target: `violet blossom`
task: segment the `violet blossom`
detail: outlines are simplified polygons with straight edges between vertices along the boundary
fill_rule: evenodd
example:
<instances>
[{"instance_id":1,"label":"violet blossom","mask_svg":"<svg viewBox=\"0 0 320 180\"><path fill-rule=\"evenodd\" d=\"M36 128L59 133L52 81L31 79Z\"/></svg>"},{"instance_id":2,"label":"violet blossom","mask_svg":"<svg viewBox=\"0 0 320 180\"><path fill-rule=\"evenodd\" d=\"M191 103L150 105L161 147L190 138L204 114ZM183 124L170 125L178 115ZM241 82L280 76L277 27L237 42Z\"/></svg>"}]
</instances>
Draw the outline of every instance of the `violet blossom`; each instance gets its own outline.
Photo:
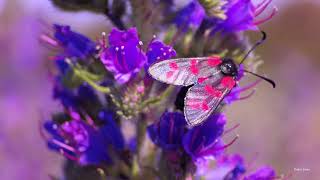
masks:
<instances>
[{"instance_id":1,"label":"violet blossom","mask_svg":"<svg viewBox=\"0 0 320 180\"><path fill-rule=\"evenodd\" d=\"M214 27L214 31L220 30L224 32L236 32L250 30L258 30L258 25L259 25L269 20L276 14L277 10L274 6L274 8L272 13L267 17L261 20L256 20L256 17L263 13L264 11L272 1L273 0L263 0L259 4L255 6L252 1L253 0L229 0L227 4L225 5L227 18L224 20L218 21L216 27Z\"/></svg>"},{"instance_id":2,"label":"violet blossom","mask_svg":"<svg viewBox=\"0 0 320 180\"><path fill-rule=\"evenodd\" d=\"M72 112L72 119L61 124L52 121L48 121L44 123L45 130L49 133L50 137L43 136L47 139L48 147L53 150L57 151L70 160L75 161L82 165L98 165L102 163L109 164L113 162L108 152L109 145L120 151L124 149L124 142L122 134L117 126L114 122L112 115L102 111L100 115L99 114L100 119L104 124L100 127L94 127L91 125L84 122L80 118L79 114Z\"/></svg>"},{"instance_id":3,"label":"violet blossom","mask_svg":"<svg viewBox=\"0 0 320 180\"><path fill-rule=\"evenodd\" d=\"M196 160L196 159L208 156L216 156L220 154L223 150L224 148L221 138L220 140L222 134L224 130L224 126L226 122L226 117L222 114L214 114L209 117L204 123L191 129L187 132L183 138L183 146L185 150L192 158Z\"/></svg>"},{"instance_id":4,"label":"violet blossom","mask_svg":"<svg viewBox=\"0 0 320 180\"><path fill-rule=\"evenodd\" d=\"M115 78L118 83L123 84L127 82L137 74L141 70L144 65L149 65L157 60L162 60L170 58L176 55L176 53L172 47L165 44L158 40L153 41L150 43L146 54L142 49L142 43L139 39L138 34L136 28L131 28L126 31L122 31L115 29L112 30L109 35L109 47L105 47L104 43L102 46L104 47L100 55L101 61L104 65L108 71L112 72Z\"/></svg>"},{"instance_id":5,"label":"violet blossom","mask_svg":"<svg viewBox=\"0 0 320 180\"><path fill-rule=\"evenodd\" d=\"M70 26L66 26L54 24L54 36L57 41L62 47L64 51L64 55L70 57L77 57L83 59L92 54L96 52L96 43L92 41L88 38L83 35L76 32L71 31Z\"/></svg>"},{"instance_id":6,"label":"violet blossom","mask_svg":"<svg viewBox=\"0 0 320 180\"><path fill-rule=\"evenodd\" d=\"M149 126L148 126L147 130L150 138L154 143L162 148L162 149L167 150L172 150L177 149L182 147L182 139L185 133L186 129L186 122L184 117L182 113L174 112L164 112L161 117L159 121L159 122L153 124Z\"/></svg>"}]
</instances>

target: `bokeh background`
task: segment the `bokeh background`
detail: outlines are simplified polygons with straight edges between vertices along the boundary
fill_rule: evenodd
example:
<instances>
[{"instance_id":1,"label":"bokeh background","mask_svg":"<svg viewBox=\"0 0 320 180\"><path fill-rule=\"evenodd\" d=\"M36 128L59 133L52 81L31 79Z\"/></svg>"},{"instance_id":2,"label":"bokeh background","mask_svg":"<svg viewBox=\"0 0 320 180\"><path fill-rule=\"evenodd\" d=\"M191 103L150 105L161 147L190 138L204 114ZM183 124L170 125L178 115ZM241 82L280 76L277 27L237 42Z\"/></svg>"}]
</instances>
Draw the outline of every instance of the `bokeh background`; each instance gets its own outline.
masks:
<instances>
[{"instance_id":1,"label":"bokeh background","mask_svg":"<svg viewBox=\"0 0 320 180\"><path fill-rule=\"evenodd\" d=\"M320 0L273 0L280 10L277 16L270 22L263 25L262 29L268 32L269 38L265 44L257 50L265 62L261 70L277 82L277 88L273 89L267 84L261 83L255 96L240 103L236 103L227 109L227 113L230 120L229 127L240 122L240 126L234 133L240 134L240 139L227 151L242 153L252 164L252 168L265 164L272 166L281 174L292 174L291 179L302 180L306 179L315 180L320 179L320 94L320 51L319 47L320 37L320 10ZM104 16L86 12L76 13L64 12L52 6L48 0L0 0L0 180L28 179L33 180L42 180L49 179L50 174L61 175L62 158L58 155L47 150L45 144L39 134L39 121L60 108L57 102L52 101L51 88L52 84L48 75L48 51L38 40L39 33L48 31L51 23L70 24L72 28L93 38L99 36L101 32L110 30L110 24ZM295 168L303 168L308 171L295 171ZM253 37L258 35L255 33L249 33ZM181 0L178 3L186 3Z\"/></svg>"}]
</instances>

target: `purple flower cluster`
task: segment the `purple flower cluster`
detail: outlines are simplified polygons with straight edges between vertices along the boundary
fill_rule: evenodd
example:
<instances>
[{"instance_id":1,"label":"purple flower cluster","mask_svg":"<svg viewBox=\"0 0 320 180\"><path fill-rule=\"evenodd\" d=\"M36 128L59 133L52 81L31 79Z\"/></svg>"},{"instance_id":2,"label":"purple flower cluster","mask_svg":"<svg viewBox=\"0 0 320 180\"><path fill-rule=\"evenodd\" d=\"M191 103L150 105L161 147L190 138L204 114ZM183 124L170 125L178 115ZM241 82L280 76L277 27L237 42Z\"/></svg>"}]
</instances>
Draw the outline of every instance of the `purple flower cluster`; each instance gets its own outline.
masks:
<instances>
[{"instance_id":1,"label":"purple flower cluster","mask_svg":"<svg viewBox=\"0 0 320 180\"><path fill-rule=\"evenodd\" d=\"M71 31L70 27L68 26L64 26L55 24L54 27L54 38L63 49L64 50L64 54L62 55L69 57L76 57L82 59L83 59L94 53L96 50L96 43L92 41L88 38L76 32Z\"/></svg>"},{"instance_id":2,"label":"purple flower cluster","mask_svg":"<svg viewBox=\"0 0 320 180\"><path fill-rule=\"evenodd\" d=\"M167 151L182 149L195 161L200 158L204 158L210 156L215 156L221 153L221 152L225 147L221 139L221 136L223 132L225 123L226 123L225 116L222 114L216 114L212 116L206 121L201 125L188 130L186 127L186 122L183 114L176 112L164 112L159 121L151 125L147 128L149 136L153 142L164 150Z\"/></svg>"},{"instance_id":3,"label":"purple flower cluster","mask_svg":"<svg viewBox=\"0 0 320 180\"><path fill-rule=\"evenodd\" d=\"M243 158L243 157L238 154L233 154L235 155L224 155L217 158L217 165L215 169L207 173L204 173L206 178L211 179L213 178L229 180L236 180L240 179L249 180L271 180L276 178L276 174L274 170L271 168L267 166L263 166L253 172L247 173L248 165L247 166ZM203 171L207 171L210 169L206 169Z\"/></svg>"},{"instance_id":4,"label":"purple flower cluster","mask_svg":"<svg viewBox=\"0 0 320 180\"><path fill-rule=\"evenodd\" d=\"M46 131L50 134L50 137L46 137L43 132L43 137L47 140L48 146L51 150L57 151L63 155L70 160L75 161L82 165L90 165L109 164L113 162L108 150L111 146L115 150L121 152L124 148L124 141L123 136L119 128L115 122L112 113L104 111L99 112L98 117L102 125L96 126L88 116L86 120L89 122L85 122L77 112L72 111L67 114L64 114L65 118L64 122L56 122L53 120L48 121L44 123L44 127Z\"/></svg>"},{"instance_id":5,"label":"purple flower cluster","mask_svg":"<svg viewBox=\"0 0 320 180\"><path fill-rule=\"evenodd\" d=\"M226 4L222 8L225 12L226 18L224 19L214 17L206 16L204 8L201 6L197 0L193 0L179 11L174 21L176 25L179 29L188 29L189 27L193 27L198 28L203 21L208 21L210 25L210 29L212 30L212 34L218 31L227 33L251 30L258 30L258 25L259 25L269 20L276 14L277 10L275 7L272 12L269 16L265 18L260 20L256 20L256 16L257 17L262 14L267 7L268 7L272 0L263 0L256 7L251 0L228 0Z\"/></svg>"},{"instance_id":6,"label":"purple flower cluster","mask_svg":"<svg viewBox=\"0 0 320 180\"><path fill-rule=\"evenodd\" d=\"M150 139L165 152L166 157L170 157L168 161L173 160L175 164L185 155L189 156L195 164L197 164L198 170L197 168L198 175L202 175L209 179L217 179L236 180L242 177L247 180L254 180L263 179L267 180L275 178L275 173L273 169L268 167L263 167L252 173L245 175L246 171L246 166L243 159L240 155L225 155L224 150L234 142L236 138L229 144L225 145L222 139L226 118L223 114L215 114L202 124L191 129L187 129L185 120L183 114L176 112L164 112L160 119L157 123L152 124L147 128ZM213 170L207 167L207 161L211 159L216 159L216 168Z\"/></svg>"},{"instance_id":7,"label":"purple flower cluster","mask_svg":"<svg viewBox=\"0 0 320 180\"><path fill-rule=\"evenodd\" d=\"M175 51L172 47L166 45L160 41L154 40L150 42L146 54L142 49L143 44L139 39L138 34L136 28L131 28L126 31L121 31L117 29L113 29L109 35L109 47L105 47L105 43L101 43L103 48L100 54L101 61L105 66L107 70L113 73L115 78L118 83L123 84L127 82L145 66L147 66L158 60L168 59L177 55Z\"/></svg>"}]
</instances>

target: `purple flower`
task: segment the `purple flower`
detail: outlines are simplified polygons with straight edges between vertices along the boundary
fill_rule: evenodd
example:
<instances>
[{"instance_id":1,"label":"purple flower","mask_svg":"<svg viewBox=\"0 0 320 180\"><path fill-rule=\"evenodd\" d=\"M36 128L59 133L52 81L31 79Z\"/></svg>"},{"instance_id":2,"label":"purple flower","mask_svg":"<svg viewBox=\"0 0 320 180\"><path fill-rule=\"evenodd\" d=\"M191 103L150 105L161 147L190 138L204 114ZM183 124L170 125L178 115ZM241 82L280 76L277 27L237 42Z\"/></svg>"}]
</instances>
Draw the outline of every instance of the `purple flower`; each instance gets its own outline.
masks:
<instances>
[{"instance_id":1,"label":"purple flower","mask_svg":"<svg viewBox=\"0 0 320 180\"><path fill-rule=\"evenodd\" d=\"M77 110L82 106L88 107L89 105L92 109L93 106L98 106L101 104L99 98L91 87L87 85L81 85L75 90L69 89L64 87L59 83L61 82L57 82L55 85L53 92L53 98L59 100L64 107L67 108L72 108Z\"/></svg>"},{"instance_id":2,"label":"purple flower","mask_svg":"<svg viewBox=\"0 0 320 180\"><path fill-rule=\"evenodd\" d=\"M87 57L87 56L96 52L96 44L88 38L78 33L71 31L69 26L55 25L54 24L54 29L55 31L54 36L55 38L63 48L66 56L77 57L83 59Z\"/></svg>"},{"instance_id":3,"label":"purple flower","mask_svg":"<svg viewBox=\"0 0 320 180\"><path fill-rule=\"evenodd\" d=\"M226 123L226 119L224 115L222 114L215 114L211 116L202 124L193 128L187 132L183 138L183 146L185 151L195 160L199 158L210 156L215 156L219 154L224 148L224 147L220 138L223 132L225 123Z\"/></svg>"},{"instance_id":4,"label":"purple flower","mask_svg":"<svg viewBox=\"0 0 320 180\"><path fill-rule=\"evenodd\" d=\"M200 5L198 1L194 0L191 2L179 11L176 16L174 20L174 22L179 29L183 31L187 31L190 27L198 28L205 17L206 14L204 8Z\"/></svg>"},{"instance_id":5,"label":"purple flower","mask_svg":"<svg viewBox=\"0 0 320 180\"><path fill-rule=\"evenodd\" d=\"M160 41L152 41L149 45L148 49L146 54L148 59L148 65L150 65L155 62L157 61L169 59L176 56L176 52L171 46L167 45Z\"/></svg>"},{"instance_id":6,"label":"purple flower","mask_svg":"<svg viewBox=\"0 0 320 180\"><path fill-rule=\"evenodd\" d=\"M214 32L220 30L224 32L234 32L250 30L259 30L257 26L267 21L273 17L276 13L278 9L274 8L272 13L267 17L261 20L255 21L256 17L260 15L267 7L271 2L273 0L262 0L262 2L256 6L253 4L251 0L230 0L225 6L227 18L225 20L221 20L217 22L217 26L215 28Z\"/></svg>"},{"instance_id":7,"label":"purple flower","mask_svg":"<svg viewBox=\"0 0 320 180\"><path fill-rule=\"evenodd\" d=\"M119 47L124 46L129 44L138 45L139 43L139 39L138 35L137 30L136 28L131 28L126 31L122 31L115 28L113 28L109 35L109 45L115 47Z\"/></svg>"},{"instance_id":8,"label":"purple flower","mask_svg":"<svg viewBox=\"0 0 320 180\"><path fill-rule=\"evenodd\" d=\"M109 40L110 46L102 51L100 55L101 61L105 65L106 69L113 73L115 78L118 83L122 84L127 82L143 67L146 62L146 57L139 46L139 41L137 32L135 28L131 28L126 31L122 31L115 29L112 30L109 36Z\"/></svg>"},{"instance_id":9,"label":"purple flower","mask_svg":"<svg viewBox=\"0 0 320 180\"><path fill-rule=\"evenodd\" d=\"M69 159L77 162L82 165L97 165L101 163L109 164L112 163L112 159L109 155L108 149L110 148L110 144L114 148L118 150L124 150L124 142L123 137L119 129L113 120L112 114L104 112L106 113L103 116L99 115L100 119L104 124L100 127L96 127L92 125L87 124L81 119L79 114L73 112L69 115L73 117L70 121L63 122L61 125L52 121L49 121L44 124L44 127L51 136L50 138L45 138L47 139L48 147L52 150L58 151L63 155Z\"/></svg>"},{"instance_id":10,"label":"purple flower","mask_svg":"<svg viewBox=\"0 0 320 180\"><path fill-rule=\"evenodd\" d=\"M246 169L243 158L240 155L236 154L235 155L223 156L219 159L217 163L218 165L216 171L221 171L221 170L225 173L223 179L228 180L235 180L237 179L246 172Z\"/></svg>"},{"instance_id":11,"label":"purple flower","mask_svg":"<svg viewBox=\"0 0 320 180\"><path fill-rule=\"evenodd\" d=\"M275 172L271 167L266 166L259 168L259 169L245 177L244 180L271 180L275 178L276 177L276 173Z\"/></svg>"},{"instance_id":12,"label":"purple flower","mask_svg":"<svg viewBox=\"0 0 320 180\"><path fill-rule=\"evenodd\" d=\"M206 179L216 179L231 180L235 180L239 179L240 176L244 174L246 170L243 159L240 155L236 154L234 155L225 155L221 156L216 159L216 165L214 169L212 169L206 164L197 164L197 174L204 177ZM207 163L207 161L204 162Z\"/></svg>"},{"instance_id":13,"label":"purple flower","mask_svg":"<svg viewBox=\"0 0 320 180\"><path fill-rule=\"evenodd\" d=\"M184 134L186 130L186 122L183 114L176 112L164 112L160 119L160 121L151 125L147 127L148 134L152 141L163 149L166 150L175 150L181 147L182 143L182 139Z\"/></svg>"},{"instance_id":14,"label":"purple flower","mask_svg":"<svg viewBox=\"0 0 320 180\"><path fill-rule=\"evenodd\" d=\"M63 75L67 75L65 74L70 70L70 66L69 65L64 59L65 58L59 57L54 58L56 59L55 62L56 66L61 74Z\"/></svg>"}]
</instances>

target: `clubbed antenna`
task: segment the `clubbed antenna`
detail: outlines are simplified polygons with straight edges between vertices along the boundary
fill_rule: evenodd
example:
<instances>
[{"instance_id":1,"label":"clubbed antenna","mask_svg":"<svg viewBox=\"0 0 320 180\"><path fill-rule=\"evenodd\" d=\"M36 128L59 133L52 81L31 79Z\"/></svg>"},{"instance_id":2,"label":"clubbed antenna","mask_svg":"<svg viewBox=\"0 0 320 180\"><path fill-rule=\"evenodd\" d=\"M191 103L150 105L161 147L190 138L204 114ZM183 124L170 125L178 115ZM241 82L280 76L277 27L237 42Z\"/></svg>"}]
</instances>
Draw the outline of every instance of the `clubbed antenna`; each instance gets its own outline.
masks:
<instances>
[{"instance_id":1,"label":"clubbed antenna","mask_svg":"<svg viewBox=\"0 0 320 180\"><path fill-rule=\"evenodd\" d=\"M262 31L261 30L262 36L262 38L254 44L254 45L248 52L240 62L241 65L247 58L251 53L253 50L254 50L266 40L267 36L266 32Z\"/></svg>"},{"instance_id":2,"label":"clubbed antenna","mask_svg":"<svg viewBox=\"0 0 320 180\"><path fill-rule=\"evenodd\" d=\"M276 86L276 85L274 81L268 78L255 73L245 70L244 71L251 74L264 80L270 83L273 87L274 89Z\"/></svg>"}]
</instances>

